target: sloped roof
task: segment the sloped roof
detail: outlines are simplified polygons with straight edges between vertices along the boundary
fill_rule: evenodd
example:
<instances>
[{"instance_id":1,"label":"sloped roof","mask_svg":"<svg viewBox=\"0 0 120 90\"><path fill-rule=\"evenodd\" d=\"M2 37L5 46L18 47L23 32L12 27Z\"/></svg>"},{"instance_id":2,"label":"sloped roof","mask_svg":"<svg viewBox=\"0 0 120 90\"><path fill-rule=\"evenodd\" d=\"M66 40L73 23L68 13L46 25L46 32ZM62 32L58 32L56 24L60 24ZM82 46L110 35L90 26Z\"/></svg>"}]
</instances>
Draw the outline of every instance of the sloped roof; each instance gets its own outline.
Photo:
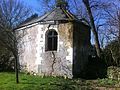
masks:
<instances>
[{"instance_id":1,"label":"sloped roof","mask_svg":"<svg viewBox=\"0 0 120 90\"><path fill-rule=\"evenodd\" d=\"M77 18L67 10L66 10L62 8L58 7L56 8L46 16L43 20L44 21L53 21L66 20L76 20Z\"/></svg>"},{"instance_id":2,"label":"sloped roof","mask_svg":"<svg viewBox=\"0 0 120 90\"><path fill-rule=\"evenodd\" d=\"M23 23L18 27L24 26L38 22L44 22L49 21L53 21L66 20L77 20L77 18L71 13L69 11L59 7L57 7L51 11L47 13L42 16L35 18L34 18L28 22Z\"/></svg>"},{"instance_id":3,"label":"sloped roof","mask_svg":"<svg viewBox=\"0 0 120 90\"><path fill-rule=\"evenodd\" d=\"M34 18L31 20L27 22L21 24L21 26L20 24L18 28L33 24L38 22L42 22L53 21L62 21L60 20L69 21L75 21L73 20L77 21L75 20L80 21L80 19L76 18L72 13L67 10L60 7L57 7L51 11L47 13L42 16Z\"/></svg>"}]
</instances>

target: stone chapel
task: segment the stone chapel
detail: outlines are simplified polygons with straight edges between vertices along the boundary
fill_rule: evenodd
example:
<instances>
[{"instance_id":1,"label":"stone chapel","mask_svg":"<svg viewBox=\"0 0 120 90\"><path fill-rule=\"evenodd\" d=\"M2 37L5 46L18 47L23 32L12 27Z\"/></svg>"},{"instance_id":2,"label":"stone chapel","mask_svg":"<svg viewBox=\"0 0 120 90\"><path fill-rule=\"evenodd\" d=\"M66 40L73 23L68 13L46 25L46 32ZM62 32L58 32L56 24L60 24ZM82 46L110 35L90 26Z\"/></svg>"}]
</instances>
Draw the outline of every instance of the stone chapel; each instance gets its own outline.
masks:
<instances>
[{"instance_id":1,"label":"stone chapel","mask_svg":"<svg viewBox=\"0 0 120 90\"><path fill-rule=\"evenodd\" d=\"M66 8L61 5L62 6L57 6L52 10L49 12L48 12L42 16L34 18L31 20L20 25L16 30L18 33L19 34L24 34L18 44L19 56L19 62L21 69L22 70L26 70L29 72L33 72L39 75L43 75L47 76L51 75L58 76L66 76L70 78L75 77L79 77L79 76L84 70L88 61L89 51L89 47L91 46L90 39L90 27L84 22L80 19L78 18L74 15Z\"/></svg>"}]
</instances>

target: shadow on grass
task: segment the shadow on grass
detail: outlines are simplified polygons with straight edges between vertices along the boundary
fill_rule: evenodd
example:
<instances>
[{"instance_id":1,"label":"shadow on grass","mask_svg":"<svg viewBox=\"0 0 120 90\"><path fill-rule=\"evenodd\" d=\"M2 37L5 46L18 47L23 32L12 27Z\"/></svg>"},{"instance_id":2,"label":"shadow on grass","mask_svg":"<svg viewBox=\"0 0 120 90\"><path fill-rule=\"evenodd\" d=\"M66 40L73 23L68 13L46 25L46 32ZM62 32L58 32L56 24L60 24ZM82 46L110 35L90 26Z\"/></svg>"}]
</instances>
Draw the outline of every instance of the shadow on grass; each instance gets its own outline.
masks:
<instances>
[{"instance_id":1,"label":"shadow on grass","mask_svg":"<svg viewBox=\"0 0 120 90\"><path fill-rule=\"evenodd\" d=\"M79 78L87 80L94 80L100 78L100 79L108 77L107 76L107 66L104 60L97 58L89 58L88 64L87 62L85 69L84 67L84 71L83 69L78 75L74 76L74 78Z\"/></svg>"}]
</instances>

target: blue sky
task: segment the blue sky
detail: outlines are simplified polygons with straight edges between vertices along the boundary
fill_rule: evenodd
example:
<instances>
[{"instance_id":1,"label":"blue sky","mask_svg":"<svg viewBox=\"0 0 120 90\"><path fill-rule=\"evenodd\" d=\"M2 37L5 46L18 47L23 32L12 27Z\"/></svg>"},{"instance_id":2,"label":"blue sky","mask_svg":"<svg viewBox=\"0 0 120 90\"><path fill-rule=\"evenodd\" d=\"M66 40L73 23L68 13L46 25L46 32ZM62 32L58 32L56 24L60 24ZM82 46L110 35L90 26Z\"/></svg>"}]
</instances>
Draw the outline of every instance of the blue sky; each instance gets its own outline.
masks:
<instances>
[{"instance_id":1,"label":"blue sky","mask_svg":"<svg viewBox=\"0 0 120 90\"><path fill-rule=\"evenodd\" d=\"M35 12L37 13L41 13L42 11L41 2L36 0L22 0L22 1L24 4Z\"/></svg>"},{"instance_id":2,"label":"blue sky","mask_svg":"<svg viewBox=\"0 0 120 90\"><path fill-rule=\"evenodd\" d=\"M46 8L45 8L43 3L44 0L21 0L28 8L32 9L33 13L35 12L36 13L40 14L40 15L44 13L44 11L46 11ZM70 3L69 3L72 7L70 8L73 13L74 3L73 0L70 0ZM51 1L51 3L53 3L53 1L55 1L55 0ZM80 0L81 1L81 0ZM80 2L81 3L81 2ZM71 4L72 4L72 5Z\"/></svg>"},{"instance_id":3,"label":"blue sky","mask_svg":"<svg viewBox=\"0 0 120 90\"><path fill-rule=\"evenodd\" d=\"M34 8L38 8L39 4L37 0L22 0L22 2L23 2L28 6L30 6Z\"/></svg>"}]
</instances>

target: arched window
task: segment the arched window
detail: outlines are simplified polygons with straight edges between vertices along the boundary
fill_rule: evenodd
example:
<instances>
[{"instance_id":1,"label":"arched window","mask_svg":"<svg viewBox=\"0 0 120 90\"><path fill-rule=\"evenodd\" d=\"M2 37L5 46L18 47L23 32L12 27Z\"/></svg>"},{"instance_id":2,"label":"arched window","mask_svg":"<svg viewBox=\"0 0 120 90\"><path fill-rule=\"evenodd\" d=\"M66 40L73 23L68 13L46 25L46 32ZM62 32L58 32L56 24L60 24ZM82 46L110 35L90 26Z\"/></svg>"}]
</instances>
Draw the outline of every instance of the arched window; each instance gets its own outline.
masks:
<instances>
[{"instance_id":1,"label":"arched window","mask_svg":"<svg viewBox=\"0 0 120 90\"><path fill-rule=\"evenodd\" d=\"M54 30L49 30L46 34L46 51L57 51L57 47L58 39L58 33Z\"/></svg>"}]
</instances>

